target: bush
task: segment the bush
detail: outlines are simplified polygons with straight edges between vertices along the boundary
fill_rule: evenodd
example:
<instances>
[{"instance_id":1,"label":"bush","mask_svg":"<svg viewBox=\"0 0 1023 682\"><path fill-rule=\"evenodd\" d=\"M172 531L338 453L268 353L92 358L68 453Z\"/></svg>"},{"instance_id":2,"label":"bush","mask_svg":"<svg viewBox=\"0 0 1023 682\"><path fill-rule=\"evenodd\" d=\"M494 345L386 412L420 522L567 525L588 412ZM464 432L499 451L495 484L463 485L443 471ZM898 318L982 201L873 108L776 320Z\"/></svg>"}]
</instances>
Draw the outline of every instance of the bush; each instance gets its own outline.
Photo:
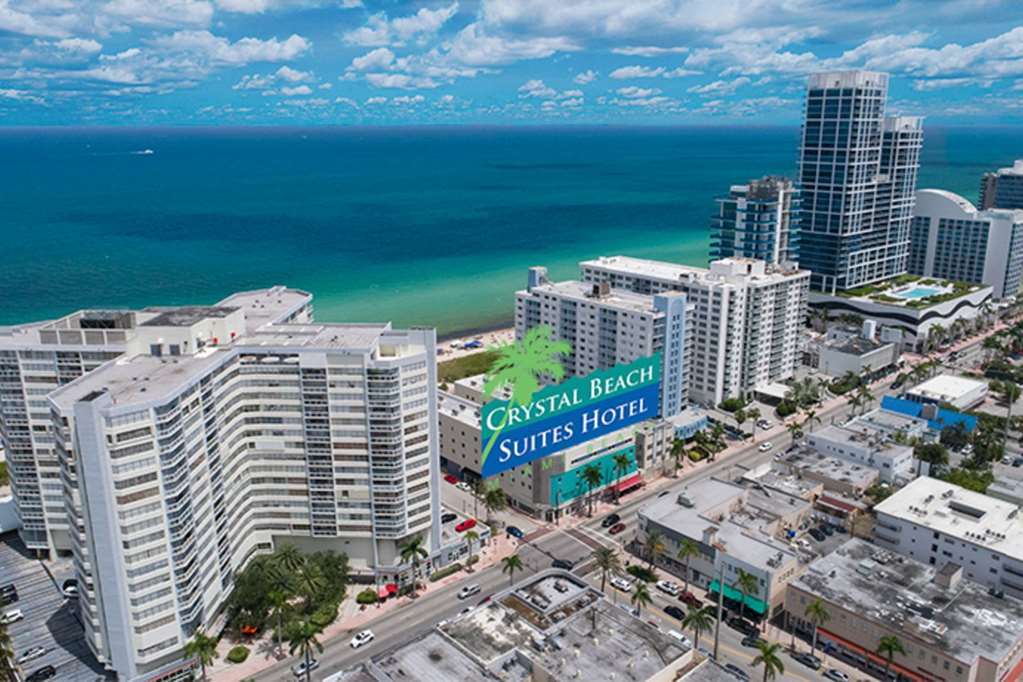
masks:
<instances>
[{"instance_id":1,"label":"bush","mask_svg":"<svg viewBox=\"0 0 1023 682\"><path fill-rule=\"evenodd\" d=\"M435 572L428 577L431 582L435 582L456 573L461 570L462 570L463 566L460 562L455 562Z\"/></svg>"},{"instance_id":2,"label":"bush","mask_svg":"<svg viewBox=\"0 0 1023 682\"><path fill-rule=\"evenodd\" d=\"M249 649L245 646L239 645L231 648L226 657L227 660L232 663L241 663L245 661L249 654Z\"/></svg>"},{"instance_id":3,"label":"bush","mask_svg":"<svg viewBox=\"0 0 1023 682\"><path fill-rule=\"evenodd\" d=\"M356 599L357 603L365 605L377 603L379 599L377 591L371 588L367 588L357 594Z\"/></svg>"},{"instance_id":4,"label":"bush","mask_svg":"<svg viewBox=\"0 0 1023 682\"><path fill-rule=\"evenodd\" d=\"M338 605L332 602L329 602L322 605L315 610L310 617L310 622L322 629L331 624L336 619L337 615Z\"/></svg>"},{"instance_id":5,"label":"bush","mask_svg":"<svg viewBox=\"0 0 1023 682\"><path fill-rule=\"evenodd\" d=\"M465 564L466 567L472 566L479 561L480 557L474 554L466 559Z\"/></svg>"},{"instance_id":6,"label":"bush","mask_svg":"<svg viewBox=\"0 0 1023 682\"><path fill-rule=\"evenodd\" d=\"M742 398L732 397L723 401L720 405L721 409L728 412L733 413L745 407L747 403Z\"/></svg>"},{"instance_id":7,"label":"bush","mask_svg":"<svg viewBox=\"0 0 1023 682\"><path fill-rule=\"evenodd\" d=\"M648 583L657 582L657 577L654 572L644 567L637 565L631 565L626 568L626 572L638 579Z\"/></svg>"},{"instance_id":8,"label":"bush","mask_svg":"<svg viewBox=\"0 0 1023 682\"><path fill-rule=\"evenodd\" d=\"M708 453L701 448L691 448L687 453L687 455L691 461L696 462L700 461L708 457Z\"/></svg>"},{"instance_id":9,"label":"bush","mask_svg":"<svg viewBox=\"0 0 1023 682\"><path fill-rule=\"evenodd\" d=\"M781 401L775 410L776 414L779 418L785 418L792 415L796 412L796 406L790 402L786 401Z\"/></svg>"}]
</instances>

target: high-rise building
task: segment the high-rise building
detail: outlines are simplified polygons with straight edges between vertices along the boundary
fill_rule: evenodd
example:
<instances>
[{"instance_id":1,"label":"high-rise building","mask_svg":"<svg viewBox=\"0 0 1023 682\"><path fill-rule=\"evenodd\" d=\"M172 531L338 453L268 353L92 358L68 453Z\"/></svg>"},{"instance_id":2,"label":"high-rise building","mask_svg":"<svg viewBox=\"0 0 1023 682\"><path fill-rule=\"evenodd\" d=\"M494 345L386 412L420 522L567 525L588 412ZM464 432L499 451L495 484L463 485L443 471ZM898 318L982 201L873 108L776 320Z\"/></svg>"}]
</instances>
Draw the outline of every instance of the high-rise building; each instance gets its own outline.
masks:
<instances>
[{"instance_id":1,"label":"high-rise building","mask_svg":"<svg viewBox=\"0 0 1023 682\"><path fill-rule=\"evenodd\" d=\"M850 289L905 273L909 251L911 222L922 141L922 118L885 115L888 81L887 74L863 71L819 73L809 78L802 131L798 182L802 191L799 264L812 271L811 286L818 291L832 293Z\"/></svg>"},{"instance_id":2,"label":"high-rise building","mask_svg":"<svg viewBox=\"0 0 1023 682\"><path fill-rule=\"evenodd\" d=\"M685 339L687 362L688 395L697 403L716 406L726 398L744 396L756 388L791 377L799 363L799 339L806 315L810 273L790 265L769 265L757 259L725 259L712 262L708 269L614 255L580 263L583 283L588 286L606 285L617 291L629 291L651 296L673 291L685 293L689 309Z\"/></svg>"},{"instance_id":3,"label":"high-rise building","mask_svg":"<svg viewBox=\"0 0 1023 682\"><path fill-rule=\"evenodd\" d=\"M1023 209L1023 160L1016 160L1013 166L1002 168L995 172L985 173L981 180L980 203L980 208L984 210L992 208L1013 209Z\"/></svg>"},{"instance_id":4,"label":"high-rise building","mask_svg":"<svg viewBox=\"0 0 1023 682\"><path fill-rule=\"evenodd\" d=\"M788 178L768 176L742 185L732 185L728 196L717 199L718 213L712 219L711 260L737 257L754 258L771 263L798 262L798 238L800 192Z\"/></svg>"},{"instance_id":5,"label":"high-rise building","mask_svg":"<svg viewBox=\"0 0 1023 682\"><path fill-rule=\"evenodd\" d=\"M993 209L979 211L965 198L944 190L925 189L918 192L912 227L912 243L908 272L924 276L991 285L996 299L1018 295L1023 278L1023 210Z\"/></svg>"}]
</instances>

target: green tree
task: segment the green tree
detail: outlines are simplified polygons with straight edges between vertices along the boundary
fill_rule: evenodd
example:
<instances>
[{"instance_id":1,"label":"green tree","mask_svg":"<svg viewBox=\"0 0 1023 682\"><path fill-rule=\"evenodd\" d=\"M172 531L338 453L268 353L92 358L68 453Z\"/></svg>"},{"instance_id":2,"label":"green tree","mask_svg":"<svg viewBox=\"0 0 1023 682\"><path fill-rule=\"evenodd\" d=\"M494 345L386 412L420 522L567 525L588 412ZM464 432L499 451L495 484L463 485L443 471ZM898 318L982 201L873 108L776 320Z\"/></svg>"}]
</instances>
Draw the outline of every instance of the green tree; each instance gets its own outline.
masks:
<instances>
[{"instance_id":1,"label":"green tree","mask_svg":"<svg viewBox=\"0 0 1023 682\"><path fill-rule=\"evenodd\" d=\"M749 419L752 423L752 438L755 443L756 440L756 431L758 422L761 420L762 416L760 409L754 406L745 410L748 421Z\"/></svg>"},{"instance_id":2,"label":"green tree","mask_svg":"<svg viewBox=\"0 0 1023 682\"><path fill-rule=\"evenodd\" d=\"M805 431L812 431L814 423L819 424L821 423L821 419L818 415L815 409L810 408L804 411L804 419L800 427Z\"/></svg>"},{"instance_id":3,"label":"green tree","mask_svg":"<svg viewBox=\"0 0 1023 682\"><path fill-rule=\"evenodd\" d=\"M665 550L665 545L662 537L660 533L656 531L652 531L647 534L643 544L643 554L645 557L652 571L657 559Z\"/></svg>"},{"instance_id":4,"label":"green tree","mask_svg":"<svg viewBox=\"0 0 1023 682\"><path fill-rule=\"evenodd\" d=\"M804 613L808 621L812 623L814 627L812 643L811 654L815 654L819 627L826 623L830 618L830 614L824 605L823 601L819 598L815 598L807 607Z\"/></svg>"},{"instance_id":5,"label":"green tree","mask_svg":"<svg viewBox=\"0 0 1023 682\"><path fill-rule=\"evenodd\" d=\"M614 549L604 546L600 546L593 550L591 554L596 566L601 571L601 591L604 592L606 587L606 581L609 575L614 575L621 572L621 564L617 553Z\"/></svg>"},{"instance_id":6,"label":"green tree","mask_svg":"<svg viewBox=\"0 0 1023 682\"><path fill-rule=\"evenodd\" d=\"M698 649L700 638L702 633L708 632L713 628L714 618L710 610L711 607L699 608L694 608L690 607L682 621L682 627L691 630L694 635L694 647Z\"/></svg>"},{"instance_id":7,"label":"green tree","mask_svg":"<svg viewBox=\"0 0 1023 682\"><path fill-rule=\"evenodd\" d=\"M273 555L273 563L278 567L287 573L292 574L296 573L305 563L305 558L294 545L287 543L282 543L275 551Z\"/></svg>"},{"instance_id":8,"label":"green tree","mask_svg":"<svg viewBox=\"0 0 1023 682\"><path fill-rule=\"evenodd\" d=\"M741 435L743 432L742 425L748 420L748 416L746 410L741 407L733 412L733 417L736 423L737 429Z\"/></svg>"},{"instance_id":9,"label":"green tree","mask_svg":"<svg viewBox=\"0 0 1023 682\"><path fill-rule=\"evenodd\" d=\"M699 547L695 542L688 538L684 538L680 543L677 555L678 560L682 561L684 565L684 590L688 591L689 582L691 573L690 568L690 560L700 555L700 551Z\"/></svg>"},{"instance_id":10,"label":"green tree","mask_svg":"<svg viewBox=\"0 0 1023 682\"><path fill-rule=\"evenodd\" d=\"M596 487L601 485L603 481L603 476L598 466L594 464L590 464L585 467L581 473L581 478L588 488L588 499L587 503L588 509L588 514L592 516L593 510L593 504L594 500L593 493Z\"/></svg>"},{"instance_id":11,"label":"green tree","mask_svg":"<svg viewBox=\"0 0 1023 682\"><path fill-rule=\"evenodd\" d=\"M940 443L953 450L960 450L966 446L970 441L970 434L963 423L958 422L941 430Z\"/></svg>"},{"instance_id":12,"label":"green tree","mask_svg":"<svg viewBox=\"0 0 1023 682\"><path fill-rule=\"evenodd\" d=\"M863 412L873 404L876 400L866 383L861 383L856 390L856 393L860 398L862 402Z\"/></svg>"},{"instance_id":13,"label":"green tree","mask_svg":"<svg viewBox=\"0 0 1023 682\"><path fill-rule=\"evenodd\" d=\"M620 503L620 499L621 493L620 488L617 484L619 484L631 465L633 460L627 452L620 452L613 455L612 460L616 473L616 503Z\"/></svg>"},{"instance_id":14,"label":"green tree","mask_svg":"<svg viewBox=\"0 0 1023 682\"><path fill-rule=\"evenodd\" d=\"M480 539L479 534L474 530L470 529L464 533L464 537L467 543L468 549L468 555L471 560L473 556L474 543ZM470 561L466 570L470 571L473 570Z\"/></svg>"},{"instance_id":15,"label":"green tree","mask_svg":"<svg viewBox=\"0 0 1023 682\"><path fill-rule=\"evenodd\" d=\"M743 597L740 609L740 614L744 614L746 610L746 605L747 599L751 594L755 594L759 592L759 586L758 579L752 574L740 568L737 571L736 578L733 587L739 591Z\"/></svg>"},{"instance_id":16,"label":"green tree","mask_svg":"<svg viewBox=\"0 0 1023 682\"><path fill-rule=\"evenodd\" d=\"M932 477L937 477L940 467L947 466L949 459L948 451L944 446L939 443L919 443L914 448L914 457L921 463L926 462L932 466L928 473ZM918 465L917 476L921 474L922 466Z\"/></svg>"},{"instance_id":17,"label":"green tree","mask_svg":"<svg viewBox=\"0 0 1023 682\"><path fill-rule=\"evenodd\" d=\"M292 609L289 600L290 594L281 590L273 590L268 595L268 600L270 604L270 617L274 623L273 640L279 647L282 642L284 637L284 629L285 623L290 616Z\"/></svg>"},{"instance_id":18,"label":"green tree","mask_svg":"<svg viewBox=\"0 0 1023 682\"><path fill-rule=\"evenodd\" d=\"M638 614L641 614L643 607L652 603L652 598L646 583L642 580L638 580L634 588L631 598L631 603L636 609Z\"/></svg>"},{"instance_id":19,"label":"green tree","mask_svg":"<svg viewBox=\"0 0 1023 682\"><path fill-rule=\"evenodd\" d=\"M1003 443L1007 443L1009 426L1012 420L1012 409L1015 402L1018 401L1023 391L1014 381L1006 381L996 380L989 383L991 390L999 395L999 400L1006 408L1006 416L1005 427L1003 433Z\"/></svg>"},{"instance_id":20,"label":"green tree","mask_svg":"<svg viewBox=\"0 0 1023 682\"><path fill-rule=\"evenodd\" d=\"M801 440L804 434L803 433L802 425L798 422L794 421L785 426L789 433L793 443L796 443Z\"/></svg>"},{"instance_id":21,"label":"green tree","mask_svg":"<svg viewBox=\"0 0 1023 682\"><path fill-rule=\"evenodd\" d=\"M308 620L302 620L293 624L289 637L289 654L293 656L297 654L301 655L305 664L305 682L310 682L311 676L310 664L315 652L322 653L323 647L317 637L322 630Z\"/></svg>"},{"instance_id":22,"label":"green tree","mask_svg":"<svg viewBox=\"0 0 1023 682\"><path fill-rule=\"evenodd\" d=\"M7 680L14 680L18 679L14 676L16 660L16 655L12 645L12 641L5 624L0 623L0 671Z\"/></svg>"},{"instance_id":23,"label":"green tree","mask_svg":"<svg viewBox=\"0 0 1023 682\"><path fill-rule=\"evenodd\" d=\"M489 400L496 390L508 386L512 389L508 407L505 411L501 421L484 448L480 463L482 469L500 434L507 425L511 407L528 405L539 388L541 380L548 376L556 381L560 381L565 373L559 358L572 353L571 344L562 340L553 340L551 327L542 324L528 331L521 342L505 344L496 348L497 358L488 372L484 388L484 397Z\"/></svg>"},{"instance_id":24,"label":"green tree","mask_svg":"<svg viewBox=\"0 0 1023 682\"><path fill-rule=\"evenodd\" d=\"M217 638L207 636L199 629L190 641L185 644L184 651L185 655L190 658L194 658L199 662L201 669L201 676L203 680L207 680L206 670L207 666L211 665L217 657Z\"/></svg>"},{"instance_id":25,"label":"green tree","mask_svg":"<svg viewBox=\"0 0 1023 682\"><path fill-rule=\"evenodd\" d=\"M492 485L487 487L482 499L487 515L487 519L488 525L492 523L492 518L494 513L504 510L507 506L507 499L506 495L502 489L496 485Z\"/></svg>"},{"instance_id":26,"label":"green tree","mask_svg":"<svg viewBox=\"0 0 1023 682\"><path fill-rule=\"evenodd\" d=\"M671 453L674 463L674 470L673 475L677 475L678 470L681 466L681 462L686 454L686 444L684 440L680 439L675 439L672 444Z\"/></svg>"},{"instance_id":27,"label":"green tree","mask_svg":"<svg viewBox=\"0 0 1023 682\"><path fill-rule=\"evenodd\" d=\"M426 548L423 537L418 535L410 538L400 547L400 553L401 561L406 564L411 564L413 573L412 594L414 597L418 591L420 563L423 559L427 558L429 554Z\"/></svg>"},{"instance_id":28,"label":"green tree","mask_svg":"<svg viewBox=\"0 0 1023 682\"><path fill-rule=\"evenodd\" d=\"M515 572L523 569L524 565L521 558L516 553L502 559L502 573L505 573L509 575L510 584L514 583L514 576Z\"/></svg>"},{"instance_id":29,"label":"green tree","mask_svg":"<svg viewBox=\"0 0 1023 682\"><path fill-rule=\"evenodd\" d=\"M887 677L896 654L906 655L906 652L900 640L895 635L888 635L880 638L876 652L885 658L886 662L885 672Z\"/></svg>"},{"instance_id":30,"label":"green tree","mask_svg":"<svg viewBox=\"0 0 1023 682\"><path fill-rule=\"evenodd\" d=\"M762 641L757 646L759 652L752 662L752 667L764 666L764 671L763 682L773 679L778 675L784 673L784 666L779 655L781 648L781 644Z\"/></svg>"}]
</instances>

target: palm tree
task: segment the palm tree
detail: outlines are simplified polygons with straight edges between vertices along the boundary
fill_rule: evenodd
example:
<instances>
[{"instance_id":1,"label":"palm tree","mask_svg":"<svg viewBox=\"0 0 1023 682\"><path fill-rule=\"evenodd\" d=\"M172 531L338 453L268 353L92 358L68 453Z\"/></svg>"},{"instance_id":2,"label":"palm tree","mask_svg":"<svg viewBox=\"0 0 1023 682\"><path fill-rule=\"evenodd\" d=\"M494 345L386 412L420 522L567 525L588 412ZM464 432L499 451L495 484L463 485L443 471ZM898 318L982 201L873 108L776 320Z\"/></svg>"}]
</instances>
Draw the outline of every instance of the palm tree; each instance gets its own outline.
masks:
<instances>
[{"instance_id":1,"label":"palm tree","mask_svg":"<svg viewBox=\"0 0 1023 682\"><path fill-rule=\"evenodd\" d=\"M558 358L572 352L571 345L567 341L551 339L552 329L544 324L527 331L522 341L502 345L496 349L497 357L487 374L483 392L486 399L490 399L496 390L511 385L511 394L508 407L500 423L486 444L480 462L482 468L500 434L507 425L511 407L528 405L540 387L540 382L545 376L559 382L566 374Z\"/></svg>"},{"instance_id":2,"label":"palm tree","mask_svg":"<svg viewBox=\"0 0 1023 682\"><path fill-rule=\"evenodd\" d=\"M801 426L805 428L806 431L811 431L814 423L821 424L821 419L817 414L816 410L811 408L804 412L804 420Z\"/></svg>"},{"instance_id":3,"label":"palm tree","mask_svg":"<svg viewBox=\"0 0 1023 682\"><path fill-rule=\"evenodd\" d=\"M643 553L646 557L650 569L652 570L658 557L665 551L665 546L661 534L656 531L651 531L647 536L643 545Z\"/></svg>"},{"instance_id":4,"label":"palm tree","mask_svg":"<svg viewBox=\"0 0 1023 682\"><path fill-rule=\"evenodd\" d=\"M474 510L473 514L474 518L479 518L478 506L481 499L483 499L490 487L483 479L477 479L471 483L471 493L473 497L474 505Z\"/></svg>"},{"instance_id":5,"label":"palm tree","mask_svg":"<svg viewBox=\"0 0 1023 682\"><path fill-rule=\"evenodd\" d=\"M740 568L737 572L735 581L733 587L741 593L743 598L740 608L740 615L744 615L746 608L746 603L748 596L759 591L759 586L758 579L752 574Z\"/></svg>"},{"instance_id":6,"label":"palm tree","mask_svg":"<svg viewBox=\"0 0 1023 682\"><path fill-rule=\"evenodd\" d=\"M714 618L710 611L710 606L703 608L689 608L682 622L682 627L692 630L694 637L694 648L698 649L700 637L702 633L710 631L713 627Z\"/></svg>"},{"instance_id":7,"label":"palm tree","mask_svg":"<svg viewBox=\"0 0 1023 682\"><path fill-rule=\"evenodd\" d=\"M1023 389L1018 385L1012 381L1003 381L997 380L990 383L991 390L999 395L999 400L1005 404L1006 408L1006 416L1005 427L1003 435L1003 440L1007 445L1009 426L1012 421L1012 410L1014 403L1019 399Z\"/></svg>"},{"instance_id":8,"label":"palm tree","mask_svg":"<svg viewBox=\"0 0 1023 682\"><path fill-rule=\"evenodd\" d=\"M289 651L290 655L300 654L303 658L305 665L305 676L306 682L310 682L311 676L310 664L314 651L322 653L323 647L317 638L321 630L307 619L294 624L289 641Z\"/></svg>"},{"instance_id":9,"label":"palm tree","mask_svg":"<svg viewBox=\"0 0 1023 682\"><path fill-rule=\"evenodd\" d=\"M299 570L305 562L305 558L294 545L288 543L284 543L277 548L273 555L273 559L275 564L290 574L293 574Z\"/></svg>"},{"instance_id":10,"label":"palm tree","mask_svg":"<svg viewBox=\"0 0 1023 682\"><path fill-rule=\"evenodd\" d=\"M862 402L863 411L865 412L866 410L876 399L866 384L861 384L856 390L856 394L858 395Z\"/></svg>"},{"instance_id":11,"label":"palm tree","mask_svg":"<svg viewBox=\"0 0 1023 682\"><path fill-rule=\"evenodd\" d=\"M790 435L792 442L795 443L799 441L803 436L802 425L795 421L785 425Z\"/></svg>"},{"instance_id":12,"label":"palm tree","mask_svg":"<svg viewBox=\"0 0 1023 682\"><path fill-rule=\"evenodd\" d=\"M819 627L827 622L830 618L830 614L825 607L823 601L819 598L815 598L807 607L804 613L807 618L814 626L814 630L812 642L811 654L815 653Z\"/></svg>"},{"instance_id":13,"label":"palm tree","mask_svg":"<svg viewBox=\"0 0 1023 682\"><path fill-rule=\"evenodd\" d=\"M594 560L596 567L601 571L601 591L605 592L606 582L609 575L618 574L621 570L621 564L617 552L610 547L601 546L593 550L591 556Z\"/></svg>"},{"instance_id":14,"label":"palm tree","mask_svg":"<svg viewBox=\"0 0 1023 682\"><path fill-rule=\"evenodd\" d=\"M273 640L279 647L283 640L284 634L284 624L291 611L291 607L289 603L289 594L281 590L272 590L267 596L271 607L270 614L270 618L274 621L275 625L273 633Z\"/></svg>"},{"instance_id":15,"label":"palm tree","mask_svg":"<svg viewBox=\"0 0 1023 682\"><path fill-rule=\"evenodd\" d=\"M688 538L684 538L680 543L677 558L683 562L685 571L684 576L684 590L688 591L690 575L690 563L691 559L699 555L700 551L699 547L695 542Z\"/></svg>"},{"instance_id":16,"label":"palm tree","mask_svg":"<svg viewBox=\"0 0 1023 682\"><path fill-rule=\"evenodd\" d=\"M638 580L631 597L631 602L637 611L637 615L641 614L643 607L653 602L648 588L646 582L642 580Z\"/></svg>"},{"instance_id":17,"label":"palm tree","mask_svg":"<svg viewBox=\"0 0 1023 682\"><path fill-rule=\"evenodd\" d=\"M217 638L206 636L201 630L197 630L192 639L184 646L184 652L187 657L196 658L200 664L201 668L201 676L203 680L207 680L206 671L207 666L212 664L217 657Z\"/></svg>"},{"instance_id":18,"label":"palm tree","mask_svg":"<svg viewBox=\"0 0 1023 682\"><path fill-rule=\"evenodd\" d=\"M756 658L752 661L752 667L764 665L764 671L763 682L773 679L778 675L784 673L784 666L779 655L778 656L782 644L760 641L757 646L759 653Z\"/></svg>"},{"instance_id":19,"label":"palm tree","mask_svg":"<svg viewBox=\"0 0 1023 682\"><path fill-rule=\"evenodd\" d=\"M620 452L613 455L612 460L616 474L616 503L620 502L621 491L618 485L632 463L632 460L627 452Z\"/></svg>"},{"instance_id":20,"label":"palm tree","mask_svg":"<svg viewBox=\"0 0 1023 682\"><path fill-rule=\"evenodd\" d=\"M742 433L742 426L748 419L748 415L744 409L741 408L734 411L733 413L733 417L736 423L737 429L741 435Z\"/></svg>"},{"instance_id":21,"label":"palm tree","mask_svg":"<svg viewBox=\"0 0 1023 682\"><path fill-rule=\"evenodd\" d=\"M895 655L898 654L905 655L906 652L900 640L895 635L889 635L880 638L879 644L877 649L877 653L885 657L886 661L885 673L887 678L889 672Z\"/></svg>"},{"instance_id":22,"label":"palm tree","mask_svg":"<svg viewBox=\"0 0 1023 682\"><path fill-rule=\"evenodd\" d=\"M756 433L757 425L763 415L758 407L751 407L746 409L747 419L751 421L753 426L752 429L752 437L754 443L756 440Z\"/></svg>"},{"instance_id":23,"label":"palm tree","mask_svg":"<svg viewBox=\"0 0 1023 682\"><path fill-rule=\"evenodd\" d=\"M864 406L864 401L858 391L850 391L846 399L848 405L852 408L851 412L854 416L858 409Z\"/></svg>"},{"instance_id":24,"label":"palm tree","mask_svg":"<svg viewBox=\"0 0 1023 682\"><path fill-rule=\"evenodd\" d=\"M473 556L473 547L475 542L479 540L480 536L476 531L470 529L464 533L464 537L467 543L469 559L471 560ZM472 570L471 561L469 561L467 570Z\"/></svg>"},{"instance_id":25,"label":"palm tree","mask_svg":"<svg viewBox=\"0 0 1023 682\"><path fill-rule=\"evenodd\" d=\"M424 540L422 536L413 536L400 547L400 556L403 563L411 563L413 571L413 576L412 595L415 596L417 592L420 560L427 558L429 554L424 544Z\"/></svg>"},{"instance_id":26,"label":"palm tree","mask_svg":"<svg viewBox=\"0 0 1023 682\"><path fill-rule=\"evenodd\" d=\"M487 523L491 523L493 513L504 510L507 506L507 498L503 490L496 485L487 487L482 499L487 515Z\"/></svg>"},{"instance_id":27,"label":"palm tree","mask_svg":"<svg viewBox=\"0 0 1023 682\"><path fill-rule=\"evenodd\" d=\"M680 439L675 439L672 444L671 452L674 462L674 470L673 475L677 475L678 470L681 466L681 461L686 453L686 444L684 440Z\"/></svg>"},{"instance_id":28,"label":"palm tree","mask_svg":"<svg viewBox=\"0 0 1023 682\"><path fill-rule=\"evenodd\" d=\"M595 488L603 483L603 476L598 466L594 464L585 466L581 474L581 479L588 487L588 514L592 516L593 500L593 492Z\"/></svg>"},{"instance_id":29,"label":"palm tree","mask_svg":"<svg viewBox=\"0 0 1023 682\"><path fill-rule=\"evenodd\" d=\"M11 680L18 679L13 675L15 668L15 652L12 646L12 642L5 624L0 624L0 670L5 678Z\"/></svg>"},{"instance_id":30,"label":"palm tree","mask_svg":"<svg viewBox=\"0 0 1023 682\"><path fill-rule=\"evenodd\" d=\"M514 574L515 572L524 568L522 560L516 553L502 559L502 573L508 573L511 585L514 581Z\"/></svg>"}]
</instances>

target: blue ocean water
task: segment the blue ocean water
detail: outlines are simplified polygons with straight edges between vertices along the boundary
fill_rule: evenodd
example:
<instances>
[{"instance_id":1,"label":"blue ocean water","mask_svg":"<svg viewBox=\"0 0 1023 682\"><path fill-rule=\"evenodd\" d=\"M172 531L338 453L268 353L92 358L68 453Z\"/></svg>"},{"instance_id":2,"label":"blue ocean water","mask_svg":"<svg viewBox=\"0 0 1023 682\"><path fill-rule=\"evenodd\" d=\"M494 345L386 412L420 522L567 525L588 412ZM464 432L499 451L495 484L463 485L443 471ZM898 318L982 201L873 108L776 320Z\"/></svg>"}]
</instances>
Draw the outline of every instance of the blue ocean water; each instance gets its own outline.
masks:
<instances>
[{"instance_id":1,"label":"blue ocean water","mask_svg":"<svg viewBox=\"0 0 1023 682\"><path fill-rule=\"evenodd\" d=\"M578 260L617 253L706 264L713 201L730 186L767 173L795 174L797 128L733 127L729 128L565 127L478 128L12 129L0 129L0 325L53 317L81 307L214 302L233 291L282 283L314 292L317 319L333 321L393 321L396 325L429 324L443 332L501 324L513 318L513 291L524 286L527 266L547 265L555 277L572 277ZM1007 128L926 128L920 186L946 188L976 200L980 173L1023 157L1021 129Z\"/></svg>"}]
</instances>

